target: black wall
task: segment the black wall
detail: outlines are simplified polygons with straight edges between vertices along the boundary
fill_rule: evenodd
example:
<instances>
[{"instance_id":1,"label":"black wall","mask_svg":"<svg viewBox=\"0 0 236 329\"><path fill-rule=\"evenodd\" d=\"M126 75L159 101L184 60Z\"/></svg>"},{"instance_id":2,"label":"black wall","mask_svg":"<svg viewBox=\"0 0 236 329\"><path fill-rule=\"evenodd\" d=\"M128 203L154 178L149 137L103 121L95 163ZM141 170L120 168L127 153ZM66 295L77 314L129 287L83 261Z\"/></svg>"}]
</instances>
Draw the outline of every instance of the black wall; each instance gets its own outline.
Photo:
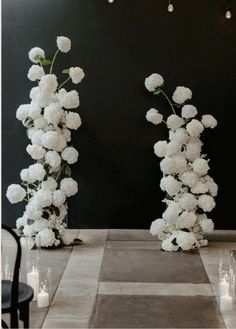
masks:
<instances>
[{"instance_id":1,"label":"black wall","mask_svg":"<svg viewBox=\"0 0 236 329\"><path fill-rule=\"evenodd\" d=\"M116 0L111 6L104 0L3 0L3 195L9 183L20 183L19 172L33 162L24 150L28 142L25 129L15 117L15 111L20 104L29 102L29 90L33 85L26 77L30 64L27 53L34 46L42 47L50 57L55 52L55 40L57 35L65 35L72 39L72 50L68 55L60 54L56 67L82 66L87 76L79 87L81 106L79 110L84 124L73 136L73 143L80 153L79 162L73 166L73 177L79 182L79 193L69 200L69 227L74 228L148 228L152 220L160 216L165 206L161 201L164 196L158 187L161 176L159 168L159 160L153 153L153 143L168 136L165 126L154 126L146 122L145 113L151 107L157 107L164 113L169 113L169 109L164 101L154 98L145 89L143 83L146 76L154 72L161 73L165 78L167 92L172 93L176 85L186 85L194 91L193 104L197 105L201 114L212 113L218 120L219 126L205 134L205 149L211 160L211 174L219 185L219 195L217 199L217 207L211 216L217 228L236 229L234 210L235 197L234 190L235 121L236 53L236 3L232 3L233 18L226 21L224 14L226 0L177 0L174 14L167 13L165 0ZM12 225L23 210L23 206L9 204L4 195L3 200L3 221Z\"/></svg>"}]
</instances>

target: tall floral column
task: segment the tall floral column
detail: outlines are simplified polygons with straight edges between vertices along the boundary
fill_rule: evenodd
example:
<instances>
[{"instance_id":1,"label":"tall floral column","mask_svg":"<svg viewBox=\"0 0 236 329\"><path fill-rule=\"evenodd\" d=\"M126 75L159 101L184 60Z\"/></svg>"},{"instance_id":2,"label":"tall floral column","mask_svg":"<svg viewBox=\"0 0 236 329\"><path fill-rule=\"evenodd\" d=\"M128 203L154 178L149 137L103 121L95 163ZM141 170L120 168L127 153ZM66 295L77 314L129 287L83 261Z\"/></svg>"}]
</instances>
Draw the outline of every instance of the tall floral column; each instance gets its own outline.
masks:
<instances>
[{"instance_id":1,"label":"tall floral column","mask_svg":"<svg viewBox=\"0 0 236 329\"><path fill-rule=\"evenodd\" d=\"M169 131L169 140L158 141L154 146L154 153L161 159L160 168L163 174L160 184L161 190L167 194L163 201L166 205L166 209L161 217L152 222L150 230L152 234L162 240L162 249L166 251L171 251L188 250L207 245L208 241L204 238L204 234L213 231L214 227L213 221L208 217L208 213L216 206L214 198L217 194L218 189L217 185L208 173L209 171L209 161L206 154L202 154L202 146L201 135L206 128L215 128L217 124L216 119L211 115L203 115L200 119L196 119L198 112L196 107L188 103L192 97L192 91L188 88L182 86L178 86L170 99L163 89L164 80L161 75L155 73L145 79L145 85L147 89L155 95L163 96L173 113L164 120L162 114L154 108L150 109L146 115L146 119L155 125L162 123L166 125Z\"/></svg>"},{"instance_id":2,"label":"tall floral column","mask_svg":"<svg viewBox=\"0 0 236 329\"><path fill-rule=\"evenodd\" d=\"M33 63L28 72L28 77L32 82L36 82L37 86L33 87L30 92L30 100L28 104L20 105L16 112L16 116L27 129L27 135L30 141L25 150L35 163L20 172L22 184L13 184L8 187L6 195L9 201L13 204L23 201L27 204L22 217L17 219L16 226L21 237L26 237L33 243L40 241L42 247L54 247L72 242L66 237L64 220L67 214L67 204L66 199L76 194L78 190L78 183L71 178L71 170L70 166L78 161L79 153L72 145L71 136L71 130L77 130L81 125L81 119L76 110L80 103L78 91L74 90L68 91L62 87L69 81L75 84L79 84L84 77L83 69L76 67L62 70L62 74L67 78L60 84L57 77L53 72L55 61L60 52L65 53L69 52L71 48L71 42L69 38L61 36L57 38L57 49L52 60L46 59L44 50L37 47L30 50L29 58Z\"/></svg>"}]
</instances>

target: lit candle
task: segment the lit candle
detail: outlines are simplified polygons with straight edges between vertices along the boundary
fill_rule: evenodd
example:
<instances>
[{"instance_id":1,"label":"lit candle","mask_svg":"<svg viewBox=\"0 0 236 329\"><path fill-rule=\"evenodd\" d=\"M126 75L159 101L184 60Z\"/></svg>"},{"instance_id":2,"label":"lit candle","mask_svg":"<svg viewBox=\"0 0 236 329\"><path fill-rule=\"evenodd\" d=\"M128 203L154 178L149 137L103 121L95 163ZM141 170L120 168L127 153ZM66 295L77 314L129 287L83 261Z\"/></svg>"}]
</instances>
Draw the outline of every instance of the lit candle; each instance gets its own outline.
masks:
<instances>
[{"instance_id":1,"label":"lit candle","mask_svg":"<svg viewBox=\"0 0 236 329\"><path fill-rule=\"evenodd\" d=\"M225 280L227 279L224 278L223 279L220 283L220 296L224 296L229 290L229 282Z\"/></svg>"},{"instance_id":2,"label":"lit candle","mask_svg":"<svg viewBox=\"0 0 236 329\"><path fill-rule=\"evenodd\" d=\"M231 310L233 305L232 302L232 298L227 292L224 296L220 297L220 309L222 312Z\"/></svg>"},{"instance_id":3,"label":"lit candle","mask_svg":"<svg viewBox=\"0 0 236 329\"><path fill-rule=\"evenodd\" d=\"M37 300L37 296L39 289L39 274L36 268L33 265L32 272L27 273L27 283L33 288L34 294L33 301Z\"/></svg>"},{"instance_id":4,"label":"lit candle","mask_svg":"<svg viewBox=\"0 0 236 329\"><path fill-rule=\"evenodd\" d=\"M38 293L37 299L37 303L38 307L48 307L49 305L49 295L45 290L45 286L41 289L40 293Z\"/></svg>"}]
</instances>

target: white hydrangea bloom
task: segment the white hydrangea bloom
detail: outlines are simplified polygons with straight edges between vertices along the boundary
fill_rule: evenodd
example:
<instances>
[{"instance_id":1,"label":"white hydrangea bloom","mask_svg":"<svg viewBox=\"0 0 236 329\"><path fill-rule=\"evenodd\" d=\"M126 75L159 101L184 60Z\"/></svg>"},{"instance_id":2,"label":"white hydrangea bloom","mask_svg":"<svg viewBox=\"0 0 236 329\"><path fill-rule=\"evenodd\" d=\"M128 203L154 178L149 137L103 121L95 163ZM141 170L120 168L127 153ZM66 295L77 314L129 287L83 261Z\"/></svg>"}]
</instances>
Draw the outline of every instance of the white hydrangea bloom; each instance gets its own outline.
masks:
<instances>
[{"instance_id":1,"label":"white hydrangea bloom","mask_svg":"<svg viewBox=\"0 0 236 329\"><path fill-rule=\"evenodd\" d=\"M34 235L36 233L35 229L33 225L27 225L27 223L24 227L23 232L24 236L28 237L29 235L29 237Z\"/></svg>"},{"instance_id":2,"label":"white hydrangea bloom","mask_svg":"<svg viewBox=\"0 0 236 329\"><path fill-rule=\"evenodd\" d=\"M191 232L189 232L179 231L177 235L177 243L182 250L186 250L186 251L191 249L196 241L194 234Z\"/></svg>"},{"instance_id":3,"label":"white hydrangea bloom","mask_svg":"<svg viewBox=\"0 0 236 329\"><path fill-rule=\"evenodd\" d=\"M10 184L12 185L8 186L6 194L7 197L10 202L10 203L14 204L20 202L25 198L26 194L26 192L24 188L23 188L18 184Z\"/></svg>"},{"instance_id":4,"label":"white hydrangea bloom","mask_svg":"<svg viewBox=\"0 0 236 329\"><path fill-rule=\"evenodd\" d=\"M204 127L200 121L196 119L192 119L187 125L186 127L187 131L191 137L198 137L200 136L204 129Z\"/></svg>"},{"instance_id":5,"label":"white hydrangea bloom","mask_svg":"<svg viewBox=\"0 0 236 329\"><path fill-rule=\"evenodd\" d=\"M42 115L41 116L34 120L34 127L37 129L42 129L47 128L45 127L49 124L47 122Z\"/></svg>"},{"instance_id":6,"label":"white hydrangea bloom","mask_svg":"<svg viewBox=\"0 0 236 329\"><path fill-rule=\"evenodd\" d=\"M60 184L60 188L65 194L68 197L72 196L77 193L78 189L78 185L76 181L71 178L63 178Z\"/></svg>"},{"instance_id":7,"label":"white hydrangea bloom","mask_svg":"<svg viewBox=\"0 0 236 329\"><path fill-rule=\"evenodd\" d=\"M192 165L194 172L196 172L198 175L203 176L207 174L209 169L210 169L208 163L208 161L204 159L200 158L195 159Z\"/></svg>"},{"instance_id":8,"label":"white hydrangea bloom","mask_svg":"<svg viewBox=\"0 0 236 329\"><path fill-rule=\"evenodd\" d=\"M44 190L48 190L52 192L56 190L58 184L56 180L52 177L48 177L47 180L43 181L41 184L41 189Z\"/></svg>"},{"instance_id":9,"label":"white hydrangea bloom","mask_svg":"<svg viewBox=\"0 0 236 329\"><path fill-rule=\"evenodd\" d=\"M195 196L189 193L184 193L179 200L180 205L184 210L189 211L193 211L197 205L198 203L198 202Z\"/></svg>"},{"instance_id":10,"label":"white hydrangea bloom","mask_svg":"<svg viewBox=\"0 0 236 329\"><path fill-rule=\"evenodd\" d=\"M45 54L44 50L38 47L35 47L30 50L28 56L29 54L29 58L33 63L37 63L36 64L40 62L40 59L36 59L36 57L40 57L41 59L45 59Z\"/></svg>"},{"instance_id":11,"label":"white hydrangea bloom","mask_svg":"<svg viewBox=\"0 0 236 329\"><path fill-rule=\"evenodd\" d=\"M38 208L49 207L52 203L52 192L50 190L44 189L39 189L34 195L33 200L38 207Z\"/></svg>"},{"instance_id":12,"label":"white hydrangea bloom","mask_svg":"<svg viewBox=\"0 0 236 329\"><path fill-rule=\"evenodd\" d=\"M198 178L197 174L191 171L187 171L183 173L180 178L184 185L189 186L187 187L192 187L197 183L198 179Z\"/></svg>"},{"instance_id":13,"label":"white hydrangea bloom","mask_svg":"<svg viewBox=\"0 0 236 329\"><path fill-rule=\"evenodd\" d=\"M40 209L38 209L37 205L34 203L36 202L30 201L26 206L25 212L29 219L33 220L37 220L41 219L42 214L42 210Z\"/></svg>"},{"instance_id":14,"label":"white hydrangea bloom","mask_svg":"<svg viewBox=\"0 0 236 329\"><path fill-rule=\"evenodd\" d=\"M77 130L81 125L82 124L81 119L79 115L79 114L71 112L70 112L66 114L66 126L67 128Z\"/></svg>"},{"instance_id":15,"label":"white hydrangea bloom","mask_svg":"<svg viewBox=\"0 0 236 329\"><path fill-rule=\"evenodd\" d=\"M172 158L164 158L160 163L160 168L163 173L163 174L168 175L176 173L177 170L175 160Z\"/></svg>"},{"instance_id":16,"label":"white hydrangea bloom","mask_svg":"<svg viewBox=\"0 0 236 329\"><path fill-rule=\"evenodd\" d=\"M175 103L179 104L183 104L188 100L192 98L192 91L188 88L182 86L178 86L173 94L172 98Z\"/></svg>"},{"instance_id":17,"label":"white hydrangea bloom","mask_svg":"<svg viewBox=\"0 0 236 329\"><path fill-rule=\"evenodd\" d=\"M201 154L201 150L202 144L200 140L196 138L196 139L191 141L191 139L186 145L186 157L189 161L193 161L198 158L199 158Z\"/></svg>"},{"instance_id":18,"label":"white hydrangea bloom","mask_svg":"<svg viewBox=\"0 0 236 329\"><path fill-rule=\"evenodd\" d=\"M47 94L51 94L55 92L57 90L58 84L56 75L52 74L45 74L41 79L39 83L39 87L41 91Z\"/></svg>"},{"instance_id":19,"label":"white hydrangea bloom","mask_svg":"<svg viewBox=\"0 0 236 329\"><path fill-rule=\"evenodd\" d=\"M54 243L56 239L55 236L54 232L50 229L49 228L45 228L39 232L38 233L36 237L36 238L40 239L41 245L43 247L48 247L53 246Z\"/></svg>"},{"instance_id":20,"label":"white hydrangea bloom","mask_svg":"<svg viewBox=\"0 0 236 329\"><path fill-rule=\"evenodd\" d=\"M42 146L42 136L44 135L44 131L40 129L41 130L38 130L34 131L31 138L32 144L35 144L39 146Z\"/></svg>"},{"instance_id":21,"label":"white hydrangea bloom","mask_svg":"<svg viewBox=\"0 0 236 329\"><path fill-rule=\"evenodd\" d=\"M172 130L169 131L169 137L170 141L173 141L178 143L182 145L185 144L187 144L189 140L189 136L185 128L179 128L174 131Z\"/></svg>"},{"instance_id":22,"label":"white hydrangea bloom","mask_svg":"<svg viewBox=\"0 0 236 329\"><path fill-rule=\"evenodd\" d=\"M43 146L46 148L54 150L58 152L61 152L66 146L66 141L64 137L57 132L55 131L49 131L44 133L41 139L42 141Z\"/></svg>"},{"instance_id":23,"label":"white hydrangea bloom","mask_svg":"<svg viewBox=\"0 0 236 329\"><path fill-rule=\"evenodd\" d=\"M61 155L62 159L66 161L68 164L72 164L77 162L78 160L79 153L78 152L74 147L68 147L64 149Z\"/></svg>"},{"instance_id":24,"label":"white hydrangea bloom","mask_svg":"<svg viewBox=\"0 0 236 329\"><path fill-rule=\"evenodd\" d=\"M16 220L16 225L17 229L18 229L25 226L26 224L27 226L27 222L28 218L26 214L24 214L24 215Z\"/></svg>"},{"instance_id":25,"label":"white hydrangea bloom","mask_svg":"<svg viewBox=\"0 0 236 329\"><path fill-rule=\"evenodd\" d=\"M196 107L192 105L187 104L182 107L182 111L181 116L186 119L189 119L195 117L197 114L198 113Z\"/></svg>"},{"instance_id":26,"label":"white hydrangea bloom","mask_svg":"<svg viewBox=\"0 0 236 329\"><path fill-rule=\"evenodd\" d=\"M48 151L45 156L45 160L47 164L48 163L52 168L58 168L60 166L61 162L61 158L59 154L55 151Z\"/></svg>"},{"instance_id":27,"label":"white hydrangea bloom","mask_svg":"<svg viewBox=\"0 0 236 329\"><path fill-rule=\"evenodd\" d=\"M172 237L166 238L166 239L162 241L162 245L161 246L162 250L166 251L171 252L177 251L179 248L178 246L173 244L172 241L176 238L175 235L170 236Z\"/></svg>"},{"instance_id":28,"label":"white hydrangea bloom","mask_svg":"<svg viewBox=\"0 0 236 329\"><path fill-rule=\"evenodd\" d=\"M193 212L189 212L185 211L179 216L178 223L179 224L177 224L180 229L189 229L193 227L197 220L197 215Z\"/></svg>"},{"instance_id":29,"label":"white hydrangea bloom","mask_svg":"<svg viewBox=\"0 0 236 329\"><path fill-rule=\"evenodd\" d=\"M64 53L66 53L70 51L71 47L71 41L68 37L62 36L58 36L57 39L57 46L60 51Z\"/></svg>"},{"instance_id":30,"label":"white hydrangea bloom","mask_svg":"<svg viewBox=\"0 0 236 329\"><path fill-rule=\"evenodd\" d=\"M75 108L79 107L80 103L79 95L77 91L73 90L72 91L61 94L60 101L61 106L65 108L66 109L75 109Z\"/></svg>"},{"instance_id":31,"label":"white hydrangea bloom","mask_svg":"<svg viewBox=\"0 0 236 329\"><path fill-rule=\"evenodd\" d=\"M162 76L159 74L155 73L151 75L145 79L145 83L144 83L147 90L151 92L154 92L157 88L162 86L164 82L164 80Z\"/></svg>"},{"instance_id":32,"label":"white hydrangea bloom","mask_svg":"<svg viewBox=\"0 0 236 329\"><path fill-rule=\"evenodd\" d=\"M71 133L69 129L65 128L63 128L61 132L62 132L63 137L65 138L67 142L70 142L71 140Z\"/></svg>"},{"instance_id":33,"label":"white hydrangea bloom","mask_svg":"<svg viewBox=\"0 0 236 329\"><path fill-rule=\"evenodd\" d=\"M50 104L50 103L54 101L54 98L52 94L49 94L41 91L39 87L36 87L32 88L30 93L30 97L33 102L37 104L41 107L43 108ZM56 102L56 99L55 100Z\"/></svg>"},{"instance_id":34,"label":"white hydrangea bloom","mask_svg":"<svg viewBox=\"0 0 236 329\"><path fill-rule=\"evenodd\" d=\"M175 130L179 128L184 124L184 120L182 118L175 114L170 115L167 119L167 127L170 129Z\"/></svg>"},{"instance_id":35,"label":"white hydrangea bloom","mask_svg":"<svg viewBox=\"0 0 236 329\"><path fill-rule=\"evenodd\" d=\"M169 157L173 156L180 153L181 151L181 144L179 144L179 143L175 141L172 141L168 143L166 147L166 156Z\"/></svg>"},{"instance_id":36,"label":"white hydrangea bloom","mask_svg":"<svg viewBox=\"0 0 236 329\"><path fill-rule=\"evenodd\" d=\"M207 193L209 189L206 183L204 183L200 181L199 181L191 188L191 192L195 194L203 194Z\"/></svg>"},{"instance_id":37,"label":"white hydrangea bloom","mask_svg":"<svg viewBox=\"0 0 236 329\"><path fill-rule=\"evenodd\" d=\"M44 229L45 228L47 228L49 224L49 221L45 219L41 218L43 219L36 220L34 221L33 226L36 232L38 232Z\"/></svg>"},{"instance_id":38,"label":"white hydrangea bloom","mask_svg":"<svg viewBox=\"0 0 236 329\"><path fill-rule=\"evenodd\" d=\"M37 65L32 65L29 70L27 76L29 80L33 81L40 80L45 73L44 72L43 68L41 66Z\"/></svg>"},{"instance_id":39,"label":"white hydrangea bloom","mask_svg":"<svg viewBox=\"0 0 236 329\"><path fill-rule=\"evenodd\" d=\"M218 193L218 186L211 177L207 175L207 176L204 177L206 182L207 187L208 185L209 192L212 197L216 197Z\"/></svg>"},{"instance_id":40,"label":"white hydrangea bloom","mask_svg":"<svg viewBox=\"0 0 236 329\"><path fill-rule=\"evenodd\" d=\"M200 225L203 231L204 232L209 233L213 231L214 229L214 224L212 220L207 218L204 219L203 218L200 222Z\"/></svg>"},{"instance_id":41,"label":"white hydrangea bloom","mask_svg":"<svg viewBox=\"0 0 236 329\"><path fill-rule=\"evenodd\" d=\"M51 104L47 106L44 110L44 117L46 121L50 124L57 125L60 121L62 117L62 111L60 106L58 105L60 104L51 103Z\"/></svg>"},{"instance_id":42,"label":"white hydrangea bloom","mask_svg":"<svg viewBox=\"0 0 236 329\"><path fill-rule=\"evenodd\" d=\"M32 165L30 165L28 169L29 173L29 178L33 181L42 181L44 178L46 174L45 170L42 164L38 163Z\"/></svg>"},{"instance_id":43,"label":"white hydrangea bloom","mask_svg":"<svg viewBox=\"0 0 236 329\"><path fill-rule=\"evenodd\" d=\"M153 236L157 236L163 232L165 230L166 226L165 220L161 218L160 218L158 219L157 219L151 223L150 232Z\"/></svg>"},{"instance_id":44,"label":"white hydrangea bloom","mask_svg":"<svg viewBox=\"0 0 236 329\"><path fill-rule=\"evenodd\" d=\"M23 121L23 120L27 119L27 118L29 115L30 104L22 104L24 105L20 105L17 110L16 113L16 117L19 121Z\"/></svg>"},{"instance_id":45,"label":"white hydrangea bloom","mask_svg":"<svg viewBox=\"0 0 236 329\"><path fill-rule=\"evenodd\" d=\"M71 79L74 84L77 84L81 82L85 75L83 69L82 69L79 67L71 67L69 70L69 74Z\"/></svg>"},{"instance_id":46,"label":"white hydrangea bloom","mask_svg":"<svg viewBox=\"0 0 236 329\"><path fill-rule=\"evenodd\" d=\"M159 157L165 157L166 153L166 151L167 141L158 141L158 142L154 144L154 153Z\"/></svg>"},{"instance_id":47,"label":"white hydrangea bloom","mask_svg":"<svg viewBox=\"0 0 236 329\"><path fill-rule=\"evenodd\" d=\"M180 182L176 180L173 176L169 175L170 176L166 176L161 179L161 183L160 186L163 191L165 191L171 196L178 194L181 189L182 186Z\"/></svg>"},{"instance_id":48,"label":"white hydrangea bloom","mask_svg":"<svg viewBox=\"0 0 236 329\"><path fill-rule=\"evenodd\" d=\"M180 174L180 175L186 171L187 170L188 170L187 162L185 158L184 154L178 154L171 158L174 160L176 169L176 173Z\"/></svg>"},{"instance_id":49,"label":"white hydrangea bloom","mask_svg":"<svg viewBox=\"0 0 236 329\"><path fill-rule=\"evenodd\" d=\"M57 190L53 192L53 202L54 206L59 207L61 207L65 202L66 201L66 197L64 193L60 190Z\"/></svg>"},{"instance_id":50,"label":"white hydrangea bloom","mask_svg":"<svg viewBox=\"0 0 236 329\"><path fill-rule=\"evenodd\" d=\"M181 212L181 208L179 204L179 203L172 201L169 204L162 217L170 224L175 224L178 219L178 217Z\"/></svg>"},{"instance_id":51,"label":"white hydrangea bloom","mask_svg":"<svg viewBox=\"0 0 236 329\"><path fill-rule=\"evenodd\" d=\"M28 116L32 118L34 120L40 117L41 116L41 112L42 110L40 106L36 103L34 103L32 102L30 106Z\"/></svg>"},{"instance_id":52,"label":"white hydrangea bloom","mask_svg":"<svg viewBox=\"0 0 236 329\"><path fill-rule=\"evenodd\" d=\"M27 153L35 160L39 160L43 158L46 152L45 149L40 146L39 146L35 144L31 145L32 144L29 144L26 149Z\"/></svg>"},{"instance_id":53,"label":"white hydrangea bloom","mask_svg":"<svg viewBox=\"0 0 236 329\"><path fill-rule=\"evenodd\" d=\"M207 128L212 128L212 129L216 127L217 125L217 120L213 117L215 116L209 115L203 115L202 118L201 123L202 121L203 126Z\"/></svg>"},{"instance_id":54,"label":"white hydrangea bloom","mask_svg":"<svg viewBox=\"0 0 236 329\"><path fill-rule=\"evenodd\" d=\"M72 244L74 240L70 235L71 234L67 234L70 233L65 231L61 234L61 239L64 245L68 246Z\"/></svg>"},{"instance_id":55,"label":"white hydrangea bloom","mask_svg":"<svg viewBox=\"0 0 236 329\"><path fill-rule=\"evenodd\" d=\"M202 211L209 212L213 210L213 209L216 205L216 204L212 196L205 194L201 195L198 199L198 206L202 209L204 210Z\"/></svg>"},{"instance_id":56,"label":"white hydrangea bloom","mask_svg":"<svg viewBox=\"0 0 236 329\"><path fill-rule=\"evenodd\" d=\"M28 169L22 169L20 173L21 180L27 182L31 181L30 180L29 176L29 172Z\"/></svg>"},{"instance_id":57,"label":"white hydrangea bloom","mask_svg":"<svg viewBox=\"0 0 236 329\"><path fill-rule=\"evenodd\" d=\"M148 121L156 125L160 124L161 123L163 119L163 115L162 114L158 112L159 111L153 108L151 108L148 112L147 110L146 117L147 121Z\"/></svg>"}]
</instances>

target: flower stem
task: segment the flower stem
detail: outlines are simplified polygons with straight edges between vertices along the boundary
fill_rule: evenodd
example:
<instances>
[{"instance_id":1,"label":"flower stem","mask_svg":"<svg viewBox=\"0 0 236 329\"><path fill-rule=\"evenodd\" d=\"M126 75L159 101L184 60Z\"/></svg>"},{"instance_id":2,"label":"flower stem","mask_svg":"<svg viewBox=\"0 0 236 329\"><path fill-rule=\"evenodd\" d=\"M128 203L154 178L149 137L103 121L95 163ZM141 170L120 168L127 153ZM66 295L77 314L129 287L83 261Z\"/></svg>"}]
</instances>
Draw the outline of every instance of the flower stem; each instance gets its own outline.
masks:
<instances>
[{"instance_id":1,"label":"flower stem","mask_svg":"<svg viewBox=\"0 0 236 329\"><path fill-rule=\"evenodd\" d=\"M172 103L171 102L169 98L165 92L161 89L160 90L161 92L164 96L168 102L171 107L172 110L175 115L176 113Z\"/></svg>"},{"instance_id":2,"label":"flower stem","mask_svg":"<svg viewBox=\"0 0 236 329\"><path fill-rule=\"evenodd\" d=\"M71 79L70 76L58 87L58 90L61 89L62 86L64 85Z\"/></svg>"},{"instance_id":3,"label":"flower stem","mask_svg":"<svg viewBox=\"0 0 236 329\"><path fill-rule=\"evenodd\" d=\"M59 50L58 48L54 55L50 68L50 74L52 74L52 71L54 63L59 51Z\"/></svg>"},{"instance_id":4,"label":"flower stem","mask_svg":"<svg viewBox=\"0 0 236 329\"><path fill-rule=\"evenodd\" d=\"M56 177L56 182L58 180L65 166L65 164L63 164Z\"/></svg>"}]
</instances>

